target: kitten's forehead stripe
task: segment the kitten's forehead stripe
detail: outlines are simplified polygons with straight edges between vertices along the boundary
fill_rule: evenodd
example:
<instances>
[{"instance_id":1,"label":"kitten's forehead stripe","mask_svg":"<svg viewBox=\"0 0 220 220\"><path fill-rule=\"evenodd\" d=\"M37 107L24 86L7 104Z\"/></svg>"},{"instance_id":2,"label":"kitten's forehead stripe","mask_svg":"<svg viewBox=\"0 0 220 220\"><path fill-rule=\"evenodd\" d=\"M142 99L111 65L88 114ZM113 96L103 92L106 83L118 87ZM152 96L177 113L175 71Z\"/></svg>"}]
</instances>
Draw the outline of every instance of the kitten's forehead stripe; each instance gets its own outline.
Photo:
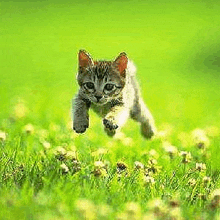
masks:
<instances>
[{"instance_id":1,"label":"kitten's forehead stripe","mask_svg":"<svg viewBox=\"0 0 220 220\"><path fill-rule=\"evenodd\" d=\"M96 64L96 65L94 69L94 74L97 74L95 75L99 78L97 79L101 79L103 80L105 76L107 76L109 74L109 70L110 68L111 62L105 61L98 61Z\"/></svg>"},{"instance_id":2,"label":"kitten's forehead stripe","mask_svg":"<svg viewBox=\"0 0 220 220\"><path fill-rule=\"evenodd\" d=\"M104 78L104 82L107 83L108 81L108 77L106 75Z\"/></svg>"}]
</instances>

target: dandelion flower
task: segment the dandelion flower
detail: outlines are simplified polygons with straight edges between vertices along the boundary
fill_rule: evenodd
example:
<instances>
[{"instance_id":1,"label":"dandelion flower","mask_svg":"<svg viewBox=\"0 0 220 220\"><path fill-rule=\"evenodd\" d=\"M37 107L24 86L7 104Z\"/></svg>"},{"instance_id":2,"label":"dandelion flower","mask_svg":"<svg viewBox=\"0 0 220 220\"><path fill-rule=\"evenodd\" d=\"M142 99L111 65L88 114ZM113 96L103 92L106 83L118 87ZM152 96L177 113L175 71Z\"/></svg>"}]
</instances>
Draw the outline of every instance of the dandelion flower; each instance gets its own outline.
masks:
<instances>
[{"instance_id":1,"label":"dandelion flower","mask_svg":"<svg viewBox=\"0 0 220 220\"><path fill-rule=\"evenodd\" d=\"M135 164L135 169L138 169L136 170L140 169L144 169L144 164L140 163L142 162L136 161L135 160L134 166Z\"/></svg>"},{"instance_id":2,"label":"dandelion flower","mask_svg":"<svg viewBox=\"0 0 220 220\"><path fill-rule=\"evenodd\" d=\"M219 207L220 205L220 189L217 189L213 191L211 195L211 205L210 203L211 208L213 208L214 209Z\"/></svg>"},{"instance_id":3,"label":"dandelion flower","mask_svg":"<svg viewBox=\"0 0 220 220\"><path fill-rule=\"evenodd\" d=\"M100 176L104 177L107 176L107 173L106 169L102 168L95 168L94 171L91 172L95 175L93 176L99 177Z\"/></svg>"},{"instance_id":4,"label":"dandelion flower","mask_svg":"<svg viewBox=\"0 0 220 220\"><path fill-rule=\"evenodd\" d=\"M152 213L147 213L143 216L143 220L157 220L157 217Z\"/></svg>"},{"instance_id":5,"label":"dandelion flower","mask_svg":"<svg viewBox=\"0 0 220 220\"><path fill-rule=\"evenodd\" d=\"M107 172L105 168L107 166L101 161L95 161L94 164L94 171L92 172L94 175L95 176L107 176Z\"/></svg>"},{"instance_id":6,"label":"dandelion flower","mask_svg":"<svg viewBox=\"0 0 220 220\"><path fill-rule=\"evenodd\" d=\"M30 124L25 125L23 129L24 132L28 134L33 134L34 132L34 126L33 125L29 123Z\"/></svg>"},{"instance_id":7,"label":"dandelion flower","mask_svg":"<svg viewBox=\"0 0 220 220\"><path fill-rule=\"evenodd\" d=\"M69 169L66 164L65 165L64 163L60 165L61 170L62 168L63 173L67 173L69 170Z\"/></svg>"},{"instance_id":8,"label":"dandelion flower","mask_svg":"<svg viewBox=\"0 0 220 220\"><path fill-rule=\"evenodd\" d=\"M201 171L205 171L206 169L206 164L202 163L196 163L196 170Z\"/></svg>"},{"instance_id":9,"label":"dandelion flower","mask_svg":"<svg viewBox=\"0 0 220 220\"><path fill-rule=\"evenodd\" d=\"M193 178L190 178L188 181L188 185L193 186L195 186L196 182L197 181Z\"/></svg>"},{"instance_id":10,"label":"dandelion flower","mask_svg":"<svg viewBox=\"0 0 220 220\"><path fill-rule=\"evenodd\" d=\"M162 167L157 165L157 160L155 159L150 159L149 158L148 163L145 170L147 175L150 175L152 173L154 174L160 172L161 168Z\"/></svg>"},{"instance_id":11,"label":"dandelion flower","mask_svg":"<svg viewBox=\"0 0 220 220\"><path fill-rule=\"evenodd\" d=\"M138 203L132 202L130 202L126 204L126 211L128 215L131 219L139 219L141 215L141 209Z\"/></svg>"},{"instance_id":12,"label":"dandelion flower","mask_svg":"<svg viewBox=\"0 0 220 220\"><path fill-rule=\"evenodd\" d=\"M170 157L171 158L175 157L173 156L177 154L177 152L178 152L176 147L170 144L166 144L168 143L164 144L162 145L164 145L164 149L167 154L168 152L168 154Z\"/></svg>"},{"instance_id":13,"label":"dandelion flower","mask_svg":"<svg viewBox=\"0 0 220 220\"><path fill-rule=\"evenodd\" d=\"M178 220L183 220L183 217L181 215L181 211L179 207L174 207L176 208L172 208L172 209L168 211L168 214L169 218L167 219Z\"/></svg>"},{"instance_id":14,"label":"dandelion flower","mask_svg":"<svg viewBox=\"0 0 220 220\"><path fill-rule=\"evenodd\" d=\"M192 136L196 139L198 139L202 137L206 136L206 134L204 130L197 128L198 129L194 129L192 132Z\"/></svg>"},{"instance_id":15,"label":"dandelion flower","mask_svg":"<svg viewBox=\"0 0 220 220\"><path fill-rule=\"evenodd\" d=\"M211 178L206 176L204 177L203 178L203 183L206 185L210 183L211 182Z\"/></svg>"},{"instance_id":16,"label":"dandelion flower","mask_svg":"<svg viewBox=\"0 0 220 220\"><path fill-rule=\"evenodd\" d=\"M150 166L155 165L157 164L157 160L155 159L150 159L149 158L148 163Z\"/></svg>"},{"instance_id":17,"label":"dandelion flower","mask_svg":"<svg viewBox=\"0 0 220 220\"><path fill-rule=\"evenodd\" d=\"M174 193L176 194L172 194L172 198L171 198L168 200L169 204L170 209L171 208L175 208L180 206L180 194L178 193Z\"/></svg>"},{"instance_id":18,"label":"dandelion flower","mask_svg":"<svg viewBox=\"0 0 220 220\"><path fill-rule=\"evenodd\" d=\"M27 105L25 105L23 100L19 100L19 101L14 107L14 111L13 113L15 117L16 118L21 119L19 118L24 118L26 115L28 111L27 107L25 106Z\"/></svg>"},{"instance_id":19,"label":"dandelion flower","mask_svg":"<svg viewBox=\"0 0 220 220\"><path fill-rule=\"evenodd\" d=\"M216 189L212 192L211 197L212 201L213 199L216 200L220 201L220 189Z\"/></svg>"},{"instance_id":20,"label":"dandelion flower","mask_svg":"<svg viewBox=\"0 0 220 220\"><path fill-rule=\"evenodd\" d=\"M146 185L151 184L149 185L154 185L155 183L155 181L153 177L149 176L145 176L144 179L144 184Z\"/></svg>"},{"instance_id":21,"label":"dandelion flower","mask_svg":"<svg viewBox=\"0 0 220 220\"><path fill-rule=\"evenodd\" d=\"M98 208L98 212L99 216L105 219L105 218L109 218L108 217L112 211L111 207L105 204L101 204L103 205L99 205Z\"/></svg>"},{"instance_id":22,"label":"dandelion flower","mask_svg":"<svg viewBox=\"0 0 220 220\"><path fill-rule=\"evenodd\" d=\"M74 160L72 161L73 165L73 172L79 172L77 171L81 170L81 164L78 160Z\"/></svg>"},{"instance_id":23,"label":"dandelion flower","mask_svg":"<svg viewBox=\"0 0 220 220\"><path fill-rule=\"evenodd\" d=\"M42 143L42 144L46 151L47 150L51 148L51 144L48 142L46 141Z\"/></svg>"},{"instance_id":24,"label":"dandelion flower","mask_svg":"<svg viewBox=\"0 0 220 220\"><path fill-rule=\"evenodd\" d=\"M2 131L0 131L0 141L5 141L6 139L6 133Z\"/></svg>"},{"instance_id":25,"label":"dandelion flower","mask_svg":"<svg viewBox=\"0 0 220 220\"><path fill-rule=\"evenodd\" d=\"M63 147L59 146L54 150L54 153L57 159L61 161L65 159L66 151Z\"/></svg>"},{"instance_id":26,"label":"dandelion flower","mask_svg":"<svg viewBox=\"0 0 220 220\"><path fill-rule=\"evenodd\" d=\"M67 151L65 157L66 159L71 160L76 160L77 159L77 155L75 151Z\"/></svg>"},{"instance_id":27,"label":"dandelion flower","mask_svg":"<svg viewBox=\"0 0 220 220\"><path fill-rule=\"evenodd\" d=\"M76 208L77 210L80 214L82 218L82 219L91 220L96 219L96 215L95 210L96 212L95 208L96 209L94 204L89 200L85 199L80 199L76 201Z\"/></svg>"},{"instance_id":28,"label":"dandelion flower","mask_svg":"<svg viewBox=\"0 0 220 220\"><path fill-rule=\"evenodd\" d=\"M185 151L181 151L180 154L180 156L184 157L184 158L188 156L190 153Z\"/></svg>"},{"instance_id":29,"label":"dandelion flower","mask_svg":"<svg viewBox=\"0 0 220 220\"><path fill-rule=\"evenodd\" d=\"M191 161L192 157L190 152L182 151L181 150L180 155L182 158L182 163L189 163Z\"/></svg>"},{"instance_id":30,"label":"dandelion flower","mask_svg":"<svg viewBox=\"0 0 220 220\"><path fill-rule=\"evenodd\" d=\"M154 199L149 201L147 205L150 211L151 211L156 215L163 216L166 212L167 214L167 207L164 203L160 198L156 198Z\"/></svg>"},{"instance_id":31,"label":"dandelion flower","mask_svg":"<svg viewBox=\"0 0 220 220\"><path fill-rule=\"evenodd\" d=\"M210 142L207 136L206 137L206 132L204 130L200 129L196 129L192 131L192 136L194 144L199 148L202 149L209 146L210 144Z\"/></svg>"},{"instance_id":32,"label":"dandelion flower","mask_svg":"<svg viewBox=\"0 0 220 220\"><path fill-rule=\"evenodd\" d=\"M63 155L67 154L66 153L66 149L60 146L59 146L55 149L55 153Z\"/></svg>"},{"instance_id":33,"label":"dandelion flower","mask_svg":"<svg viewBox=\"0 0 220 220\"><path fill-rule=\"evenodd\" d=\"M104 168L105 166L105 164L101 161L95 161L94 164L95 167L98 168Z\"/></svg>"},{"instance_id":34,"label":"dandelion flower","mask_svg":"<svg viewBox=\"0 0 220 220\"><path fill-rule=\"evenodd\" d=\"M122 212L118 214L117 213L116 220L128 220L129 218L127 214L128 213Z\"/></svg>"}]
</instances>

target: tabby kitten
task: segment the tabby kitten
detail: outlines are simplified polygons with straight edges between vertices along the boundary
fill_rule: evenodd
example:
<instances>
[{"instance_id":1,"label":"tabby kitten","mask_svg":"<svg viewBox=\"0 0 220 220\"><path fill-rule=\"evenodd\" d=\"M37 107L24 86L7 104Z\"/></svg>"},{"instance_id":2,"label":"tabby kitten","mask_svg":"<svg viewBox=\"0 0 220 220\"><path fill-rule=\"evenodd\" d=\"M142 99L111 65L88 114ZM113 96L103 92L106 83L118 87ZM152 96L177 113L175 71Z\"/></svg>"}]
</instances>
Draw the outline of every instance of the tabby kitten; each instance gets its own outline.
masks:
<instances>
[{"instance_id":1,"label":"tabby kitten","mask_svg":"<svg viewBox=\"0 0 220 220\"><path fill-rule=\"evenodd\" d=\"M146 138L150 138L155 134L156 130L153 118L140 95L139 87L135 78L136 69L134 65L127 57L126 53L122 52L114 61L94 61L86 51L80 50L78 55L79 65L77 80L80 87L79 92L73 100L73 129L78 133L84 133L89 126L89 114L88 112L90 107L96 112L103 117L103 123L105 131L109 136L113 136L116 132L116 130L119 130L129 117L139 122L141 126L141 133Z\"/></svg>"}]
</instances>

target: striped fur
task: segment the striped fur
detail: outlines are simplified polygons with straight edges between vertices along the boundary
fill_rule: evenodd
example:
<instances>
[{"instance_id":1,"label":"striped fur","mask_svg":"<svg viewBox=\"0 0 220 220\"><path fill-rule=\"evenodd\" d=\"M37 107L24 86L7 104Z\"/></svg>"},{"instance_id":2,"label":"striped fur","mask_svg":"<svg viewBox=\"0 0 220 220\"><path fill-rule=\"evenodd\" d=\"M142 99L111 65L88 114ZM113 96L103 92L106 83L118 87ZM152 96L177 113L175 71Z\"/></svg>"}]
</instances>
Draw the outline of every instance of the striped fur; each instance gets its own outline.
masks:
<instances>
[{"instance_id":1,"label":"striped fur","mask_svg":"<svg viewBox=\"0 0 220 220\"><path fill-rule=\"evenodd\" d=\"M78 133L84 133L89 126L89 116L88 111L90 107L96 112L103 117L103 121L104 129L109 136L112 136L122 127L129 117L135 120L141 124L141 132L144 137L150 138L155 134L156 130L153 118L150 112L147 108L140 94L139 87L135 78L136 69L133 63L128 59L126 54L122 53L113 61L94 61L86 51L82 50L79 53L79 69L77 77L77 80L80 87L79 92L73 100L73 129Z\"/></svg>"}]
</instances>

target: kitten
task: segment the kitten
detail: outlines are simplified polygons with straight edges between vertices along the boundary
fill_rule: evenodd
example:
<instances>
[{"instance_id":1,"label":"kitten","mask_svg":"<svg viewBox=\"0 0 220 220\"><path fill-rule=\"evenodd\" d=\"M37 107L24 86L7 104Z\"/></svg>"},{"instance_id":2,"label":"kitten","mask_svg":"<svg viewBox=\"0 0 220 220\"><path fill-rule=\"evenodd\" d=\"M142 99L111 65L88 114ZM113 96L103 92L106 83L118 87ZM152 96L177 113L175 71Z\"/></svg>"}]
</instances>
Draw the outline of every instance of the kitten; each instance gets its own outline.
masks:
<instances>
[{"instance_id":1,"label":"kitten","mask_svg":"<svg viewBox=\"0 0 220 220\"><path fill-rule=\"evenodd\" d=\"M140 123L142 135L146 138L150 138L155 134L156 130L154 123L154 120L150 112L147 108L142 98L141 98L138 84L135 78L136 69L134 65L127 57L126 53L122 52L114 61L94 61L86 51L80 50L78 55L79 65L77 80L80 87L79 92L73 100L73 129L78 133L84 133L89 126L89 114L88 112L90 107L96 112L103 117L103 123L105 131L109 136L113 136L119 128L121 128L128 118L130 117Z\"/></svg>"}]
</instances>

